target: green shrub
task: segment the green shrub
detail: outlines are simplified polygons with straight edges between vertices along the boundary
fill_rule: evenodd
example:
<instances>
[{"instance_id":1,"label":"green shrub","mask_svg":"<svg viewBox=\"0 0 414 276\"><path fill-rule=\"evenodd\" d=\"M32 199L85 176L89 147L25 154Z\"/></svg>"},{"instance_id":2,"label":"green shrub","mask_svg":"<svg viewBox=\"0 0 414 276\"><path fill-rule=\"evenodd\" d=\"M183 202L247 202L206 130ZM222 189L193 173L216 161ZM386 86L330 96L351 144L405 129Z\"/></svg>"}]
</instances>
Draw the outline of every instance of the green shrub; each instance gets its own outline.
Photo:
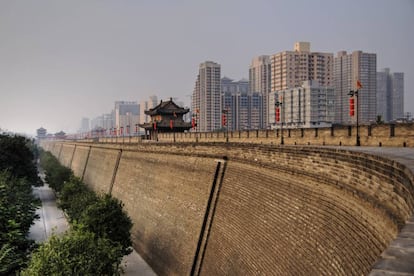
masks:
<instances>
[{"instance_id":1,"label":"green shrub","mask_svg":"<svg viewBox=\"0 0 414 276\"><path fill-rule=\"evenodd\" d=\"M132 227L132 221L123 209L123 205L121 201L109 195L103 195L94 203L86 207L79 220L79 221L87 230L97 234L100 237L111 239L113 241L118 243L122 246L123 252L125 255L130 253L132 242L130 236L130 231Z\"/></svg>"},{"instance_id":2,"label":"green shrub","mask_svg":"<svg viewBox=\"0 0 414 276\"><path fill-rule=\"evenodd\" d=\"M115 275L119 275L119 265L122 258L121 247L116 245L110 240L105 238L97 237L94 233L86 231L80 227L73 229L61 237L53 236L36 250L33 255L27 269L22 271L21 275L35 276L36 275Z\"/></svg>"},{"instance_id":3,"label":"green shrub","mask_svg":"<svg viewBox=\"0 0 414 276\"><path fill-rule=\"evenodd\" d=\"M72 177L69 181L65 183L59 195L58 206L65 211L68 216L70 221L79 221L80 218L85 209L88 206L92 204L98 200L98 198L93 191L90 191L77 177Z\"/></svg>"}]
</instances>

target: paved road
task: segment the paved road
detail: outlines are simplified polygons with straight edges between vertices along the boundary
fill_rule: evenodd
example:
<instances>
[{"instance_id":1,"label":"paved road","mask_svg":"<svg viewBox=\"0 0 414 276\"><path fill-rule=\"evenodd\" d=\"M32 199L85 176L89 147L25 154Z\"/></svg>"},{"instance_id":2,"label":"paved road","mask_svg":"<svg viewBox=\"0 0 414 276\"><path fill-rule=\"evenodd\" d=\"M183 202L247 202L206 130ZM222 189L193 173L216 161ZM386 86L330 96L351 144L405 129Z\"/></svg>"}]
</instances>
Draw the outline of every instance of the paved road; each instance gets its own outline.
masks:
<instances>
[{"instance_id":1,"label":"paved road","mask_svg":"<svg viewBox=\"0 0 414 276\"><path fill-rule=\"evenodd\" d=\"M55 195L52 189L46 184L42 187L35 187L33 190L34 194L42 201L42 206L36 211L40 218L40 219L35 221L30 230L29 237L30 238L38 242L42 242L46 240L52 233L60 234L64 232L68 229L68 223L62 211L57 208Z\"/></svg>"},{"instance_id":2,"label":"paved road","mask_svg":"<svg viewBox=\"0 0 414 276\"><path fill-rule=\"evenodd\" d=\"M62 211L57 207L55 195L52 189L46 184L42 187L35 187L33 191L36 196L42 200L42 206L36 211L40 218L41 219L36 220L34 225L30 229L29 238L34 240L40 243L44 241L53 233L58 235L63 233L70 227ZM143 260L139 254L135 250L129 255L124 257L121 265L124 271L123 275L133 276L132 275L152 276L156 275L148 264Z\"/></svg>"}]
</instances>

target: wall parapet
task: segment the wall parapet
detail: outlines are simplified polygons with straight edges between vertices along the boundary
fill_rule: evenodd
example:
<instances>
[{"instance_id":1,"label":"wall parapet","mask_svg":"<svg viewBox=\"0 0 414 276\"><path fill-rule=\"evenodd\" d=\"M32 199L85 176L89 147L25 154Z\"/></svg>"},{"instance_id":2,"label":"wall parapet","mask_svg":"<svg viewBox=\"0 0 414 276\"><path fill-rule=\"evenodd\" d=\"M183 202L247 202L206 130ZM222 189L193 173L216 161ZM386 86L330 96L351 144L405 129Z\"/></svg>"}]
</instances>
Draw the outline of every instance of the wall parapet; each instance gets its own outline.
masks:
<instances>
[{"instance_id":1,"label":"wall parapet","mask_svg":"<svg viewBox=\"0 0 414 276\"><path fill-rule=\"evenodd\" d=\"M356 126L342 126L338 125L327 128L315 128L287 129L259 130L253 130L221 132L195 132L173 133L159 133L157 137L159 142L227 142L239 143L280 144L283 135L284 144L289 145L309 145L320 146L324 145L335 146L352 146L356 145ZM396 124L362 125L359 128L361 146L367 146L414 147L414 123L407 123L405 124ZM102 143L137 143L147 141L133 137L101 137L97 140Z\"/></svg>"}]
</instances>

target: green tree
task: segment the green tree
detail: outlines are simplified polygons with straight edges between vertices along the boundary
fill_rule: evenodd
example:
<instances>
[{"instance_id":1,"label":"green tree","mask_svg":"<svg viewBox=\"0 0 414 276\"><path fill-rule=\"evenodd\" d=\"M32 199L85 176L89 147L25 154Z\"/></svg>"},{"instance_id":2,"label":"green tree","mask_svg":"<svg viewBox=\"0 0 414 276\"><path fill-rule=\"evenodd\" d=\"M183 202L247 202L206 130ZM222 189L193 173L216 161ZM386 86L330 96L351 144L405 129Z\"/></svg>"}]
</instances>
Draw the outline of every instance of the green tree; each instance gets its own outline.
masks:
<instances>
[{"instance_id":1,"label":"green tree","mask_svg":"<svg viewBox=\"0 0 414 276\"><path fill-rule=\"evenodd\" d=\"M109 239L98 237L93 233L85 230L78 226L77 228L70 231L61 237L53 236L46 242L39 247L33 254L30 262L26 270L22 271L21 275L35 276L39 275L119 275L119 266L122 259L121 247L116 245Z\"/></svg>"},{"instance_id":2,"label":"green tree","mask_svg":"<svg viewBox=\"0 0 414 276\"><path fill-rule=\"evenodd\" d=\"M38 218L35 212L40 203L34 196L32 192L30 183L25 179L12 177L9 172L0 172L0 257L0 274L9 274L19 270L21 266L25 264L28 253L32 250L34 243L26 238L28 234L30 227L33 223L34 219Z\"/></svg>"},{"instance_id":3,"label":"green tree","mask_svg":"<svg viewBox=\"0 0 414 276\"><path fill-rule=\"evenodd\" d=\"M73 175L72 171L70 169L63 166L59 163L58 159L53 156L50 152L46 152L42 151L40 155L40 164L42 168L45 172L46 177L45 178L46 181L52 189L59 193L63 187L65 182L70 180Z\"/></svg>"},{"instance_id":4,"label":"green tree","mask_svg":"<svg viewBox=\"0 0 414 276\"><path fill-rule=\"evenodd\" d=\"M88 206L82 214L79 222L88 230L96 234L100 237L111 239L113 241L119 243L122 247L124 256L131 252L130 246L131 248L132 243L130 235L130 231L132 227L132 221L123 209L123 203L119 200L109 195L103 195L94 203Z\"/></svg>"},{"instance_id":5,"label":"green tree","mask_svg":"<svg viewBox=\"0 0 414 276\"><path fill-rule=\"evenodd\" d=\"M34 152L35 147L31 140L21 136L0 135L0 171L4 170L8 170L12 175L18 178L25 178L33 185L42 185L42 182L38 176L35 157Z\"/></svg>"},{"instance_id":6,"label":"green tree","mask_svg":"<svg viewBox=\"0 0 414 276\"><path fill-rule=\"evenodd\" d=\"M89 190L85 184L80 181L80 179L73 176L69 181L65 183L59 195L58 206L65 211L69 218L71 222L75 221L79 221L82 214L87 206L92 204L98 200L98 198L93 191Z\"/></svg>"}]
</instances>

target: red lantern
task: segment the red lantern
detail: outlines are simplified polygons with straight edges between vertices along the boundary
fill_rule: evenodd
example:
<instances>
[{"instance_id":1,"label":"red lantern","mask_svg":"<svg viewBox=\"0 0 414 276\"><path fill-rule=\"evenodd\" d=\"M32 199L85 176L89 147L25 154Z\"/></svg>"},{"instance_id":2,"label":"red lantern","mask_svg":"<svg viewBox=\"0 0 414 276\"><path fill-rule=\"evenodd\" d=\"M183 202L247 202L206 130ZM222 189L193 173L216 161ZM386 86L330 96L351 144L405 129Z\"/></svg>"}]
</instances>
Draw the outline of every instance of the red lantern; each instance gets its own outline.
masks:
<instances>
[{"instance_id":1,"label":"red lantern","mask_svg":"<svg viewBox=\"0 0 414 276\"><path fill-rule=\"evenodd\" d=\"M280 109L278 106L275 111L275 118L276 122L280 122Z\"/></svg>"},{"instance_id":2,"label":"red lantern","mask_svg":"<svg viewBox=\"0 0 414 276\"><path fill-rule=\"evenodd\" d=\"M226 114L222 114L222 126L226 126L227 121Z\"/></svg>"},{"instance_id":3,"label":"red lantern","mask_svg":"<svg viewBox=\"0 0 414 276\"><path fill-rule=\"evenodd\" d=\"M349 113L350 111L349 115L352 117L354 116L355 112L355 104L354 99L353 97L349 99L350 108Z\"/></svg>"}]
</instances>

